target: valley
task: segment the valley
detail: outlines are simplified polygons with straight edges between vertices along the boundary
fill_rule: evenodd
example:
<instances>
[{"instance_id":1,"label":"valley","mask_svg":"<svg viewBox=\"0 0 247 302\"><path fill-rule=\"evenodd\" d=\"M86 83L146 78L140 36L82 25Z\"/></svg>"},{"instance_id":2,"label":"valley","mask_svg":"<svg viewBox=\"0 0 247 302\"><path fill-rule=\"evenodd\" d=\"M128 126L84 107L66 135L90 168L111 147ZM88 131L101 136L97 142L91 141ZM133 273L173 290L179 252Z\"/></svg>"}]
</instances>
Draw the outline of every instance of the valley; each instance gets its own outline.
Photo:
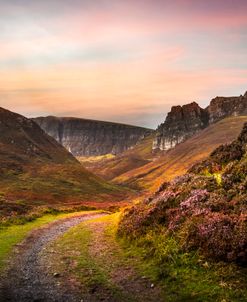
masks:
<instances>
[{"instance_id":1,"label":"valley","mask_svg":"<svg viewBox=\"0 0 247 302\"><path fill-rule=\"evenodd\" d=\"M204 111L195 103L172 108L165 122L154 130L126 125L80 119L48 117L41 119L30 119L0 107L0 277L0 301L43 301L106 301L110 302L127 301L213 301L245 302L247 297L246 286L246 196L246 166L247 120L246 109L247 99L246 95L232 98L215 98Z\"/></svg>"},{"instance_id":2,"label":"valley","mask_svg":"<svg viewBox=\"0 0 247 302\"><path fill-rule=\"evenodd\" d=\"M164 181L170 181L175 177L183 174L195 163L206 158L215 148L222 144L230 143L240 132L245 122L247 122L247 116L239 116L235 117L228 117L202 130L190 138L174 147L174 148L166 152L152 150L154 135L148 137L129 150L119 155L112 158L100 158L94 161L87 161L87 158L82 158L84 166L95 174L105 179L117 184L123 184L137 190L145 190L155 192Z\"/></svg>"},{"instance_id":3,"label":"valley","mask_svg":"<svg viewBox=\"0 0 247 302\"><path fill-rule=\"evenodd\" d=\"M241 0L93 0L0 0L0 255L0 302L247 302L247 38L247 0Z\"/></svg>"}]
</instances>

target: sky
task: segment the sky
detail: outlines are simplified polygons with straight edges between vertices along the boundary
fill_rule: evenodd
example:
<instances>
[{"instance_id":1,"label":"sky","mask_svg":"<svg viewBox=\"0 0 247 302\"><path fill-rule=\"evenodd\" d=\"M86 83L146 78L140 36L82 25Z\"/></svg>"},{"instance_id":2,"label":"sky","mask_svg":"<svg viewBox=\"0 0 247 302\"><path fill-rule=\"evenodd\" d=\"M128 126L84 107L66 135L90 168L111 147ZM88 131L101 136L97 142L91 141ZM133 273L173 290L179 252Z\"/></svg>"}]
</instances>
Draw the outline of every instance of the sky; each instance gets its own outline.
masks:
<instances>
[{"instance_id":1,"label":"sky","mask_svg":"<svg viewBox=\"0 0 247 302\"><path fill-rule=\"evenodd\" d=\"M53 115L62 116L72 116L126 123L154 128L164 120L172 105L180 105L195 101L203 107L207 106L211 99L216 96L227 96L244 94L247 88L247 0L86 0L0 0L0 106L29 117Z\"/></svg>"}]
</instances>

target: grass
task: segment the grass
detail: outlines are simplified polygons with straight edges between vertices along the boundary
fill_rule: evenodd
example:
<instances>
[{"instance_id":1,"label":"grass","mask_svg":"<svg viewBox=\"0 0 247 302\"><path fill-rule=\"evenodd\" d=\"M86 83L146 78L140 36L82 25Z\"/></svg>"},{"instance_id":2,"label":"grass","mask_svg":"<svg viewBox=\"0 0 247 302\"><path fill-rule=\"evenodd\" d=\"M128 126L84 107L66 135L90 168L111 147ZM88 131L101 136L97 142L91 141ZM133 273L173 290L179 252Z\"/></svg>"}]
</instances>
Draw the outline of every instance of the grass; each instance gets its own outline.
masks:
<instances>
[{"instance_id":1,"label":"grass","mask_svg":"<svg viewBox=\"0 0 247 302\"><path fill-rule=\"evenodd\" d=\"M77 215L80 215L84 213L91 213L88 211L82 212L72 213L48 214L35 220L31 222L26 223L22 225L14 225L0 229L0 271L2 271L6 265L6 261L10 255L13 250L14 246L19 243L27 236L29 232L37 228L59 219L66 218Z\"/></svg>"},{"instance_id":2,"label":"grass","mask_svg":"<svg viewBox=\"0 0 247 302\"><path fill-rule=\"evenodd\" d=\"M45 165L26 166L24 171L18 174L12 174L10 169L7 174L0 174L1 191L0 194L0 223L4 220L29 214L38 211L38 207L48 207L51 205L57 208L68 206L74 207L77 206L86 206L100 208L109 208L113 206L119 207L125 202L129 195L134 194L128 189L117 186L105 181L85 170L80 164L76 165L63 165L53 164L49 166ZM19 204L21 200L23 204Z\"/></svg>"},{"instance_id":3,"label":"grass","mask_svg":"<svg viewBox=\"0 0 247 302\"><path fill-rule=\"evenodd\" d=\"M105 194L113 194L116 192L121 192L121 189L93 175L84 169L79 165L70 165L64 166L55 164L50 166L44 165L32 168L33 167L28 167L26 171L19 175L10 177L6 182L11 184L11 191L15 190L18 192L25 191L32 192L33 194L46 196L54 194L61 195L61 199L70 196L78 196L90 199L93 194L100 199L99 196Z\"/></svg>"},{"instance_id":4,"label":"grass","mask_svg":"<svg viewBox=\"0 0 247 302\"><path fill-rule=\"evenodd\" d=\"M152 231L140 239L130 242L126 239L116 237L119 219L119 213L111 215L95 220L98 222L106 223L103 234L110 246L112 246L111 252L104 250L95 257L90 254L90 247L94 244L93 231L89 226L88 222L82 224L72 229L57 241L57 247L62 254L66 254L72 263L77 263L71 269L70 274L76 275L79 281L87 288L102 287L114 293L119 300L116 301L132 301L141 301L130 295L128 297L124 296L111 278L112 272L117 267L132 266L138 272L140 276L145 276L157 286L161 288L161 294L167 302L171 301L182 302L190 301L199 302L243 302L247 300L246 277L246 271L242 270L234 265L221 262L217 263L209 262L196 253L183 253L174 238L166 238L163 230ZM65 271L68 266L68 262L66 262ZM116 250L114 246L121 248ZM74 255L70 255L73 249Z\"/></svg>"},{"instance_id":5,"label":"grass","mask_svg":"<svg viewBox=\"0 0 247 302\"><path fill-rule=\"evenodd\" d=\"M126 252L126 257L135 257L139 258L138 267L141 272L156 282L160 283L164 290L165 296L165 301L182 301L209 302L242 302L247 301L246 274L246 269L241 269L234 265L221 262L217 263L209 262L205 259L201 258L198 254L192 252L188 253L182 252L174 238L170 237L166 237L164 230L151 231L140 239L130 242L126 239L121 239L122 244Z\"/></svg>"},{"instance_id":6,"label":"grass","mask_svg":"<svg viewBox=\"0 0 247 302\"><path fill-rule=\"evenodd\" d=\"M112 159L116 156L112 154L104 154L106 155L94 156L90 156L86 157L80 156L76 158L85 166L88 164L92 163L96 163L102 161L104 161L108 159Z\"/></svg>"}]
</instances>

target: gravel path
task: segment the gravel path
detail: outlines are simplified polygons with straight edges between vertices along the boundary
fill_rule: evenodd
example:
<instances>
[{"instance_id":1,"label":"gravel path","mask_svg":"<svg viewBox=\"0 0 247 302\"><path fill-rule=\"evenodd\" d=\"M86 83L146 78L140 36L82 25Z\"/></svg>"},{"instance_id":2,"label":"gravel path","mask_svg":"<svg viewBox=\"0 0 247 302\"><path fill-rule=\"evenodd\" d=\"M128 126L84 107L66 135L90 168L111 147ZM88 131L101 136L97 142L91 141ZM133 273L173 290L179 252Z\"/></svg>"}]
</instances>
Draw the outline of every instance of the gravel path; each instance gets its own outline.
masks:
<instances>
[{"instance_id":1,"label":"gravel path","mask_svg":"<svg viewBox=\"0 0 247 302\"><path fill-rule=\"evenodd\" d=\"M63 234L72 227L84 221L100 217L107 214L83 214L85 215L63 219L48 225L47 227L36 230L21 244L17 247L15 260L1 282L0 287L0 301L3 302L11 301L16 302L53 302L57 301L62 302L81 302L80 296L68 288L60 287L59 280L59 276L48 267L44 267L45 260L44 251L46 250L46 246Z\"/></svg>"}]
</instances>

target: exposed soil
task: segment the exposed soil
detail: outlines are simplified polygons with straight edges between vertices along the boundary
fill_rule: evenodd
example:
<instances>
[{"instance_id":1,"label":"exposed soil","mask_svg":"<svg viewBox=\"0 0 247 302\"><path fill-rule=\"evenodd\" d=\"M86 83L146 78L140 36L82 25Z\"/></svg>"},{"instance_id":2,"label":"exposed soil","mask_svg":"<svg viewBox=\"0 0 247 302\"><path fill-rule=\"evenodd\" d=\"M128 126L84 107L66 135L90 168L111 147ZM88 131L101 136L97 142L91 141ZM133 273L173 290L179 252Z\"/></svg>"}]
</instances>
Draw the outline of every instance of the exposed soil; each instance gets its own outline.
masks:
<instances>
[{"instance_id":1,"label":"exposed soil","mask_svg":"<svg viewBox=\"0 0 247 302\"><path fill-rule=\"evenodd\" d=\"M85 215L72 217L54 222L46 227L33 231L22 244L18 245L16 249L14 259L9 269L0 282L0 301L3 302L11 301L16 302L52 302L56 301L63 302L74 302L81 301L80 294L68 287L61 287L59 281L59 274L53 271L52 267L46 266L45 255L46 246L64 233L72 227L84 221L103 216L104 214L83 214Z\"/></svg>"}]
</instances>

